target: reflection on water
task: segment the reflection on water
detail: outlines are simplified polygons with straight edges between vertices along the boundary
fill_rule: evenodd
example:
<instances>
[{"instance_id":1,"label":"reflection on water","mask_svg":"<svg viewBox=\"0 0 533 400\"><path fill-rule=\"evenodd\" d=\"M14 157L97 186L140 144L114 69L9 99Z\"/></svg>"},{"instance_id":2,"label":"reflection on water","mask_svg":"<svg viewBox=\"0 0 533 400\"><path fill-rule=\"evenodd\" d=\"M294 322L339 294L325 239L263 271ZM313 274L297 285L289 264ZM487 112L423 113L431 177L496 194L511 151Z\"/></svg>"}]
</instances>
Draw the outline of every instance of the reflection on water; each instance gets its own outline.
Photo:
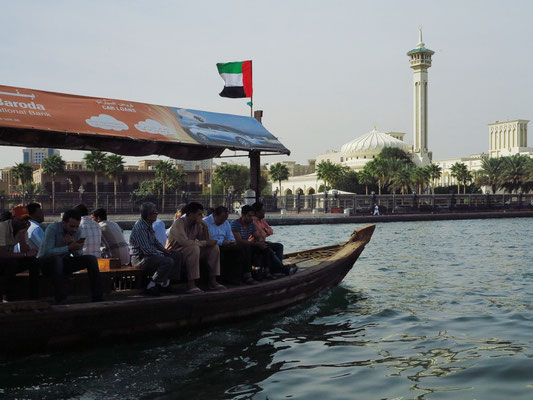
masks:
<instances>
[{"instance_id":1,"label":"reflection on water","mask_svg":"<svg viewBox=\"0 0 533 400\"><path fill-rule=\"evenodd\" d=\"M372 241L341 286L290 309L239 323L189 333L179 337L163 338L63 354L53 354L4 363L0 371L0 397L10 398L115 399L262 399L528 399L533 398L533 306L533 263L531 255L532 219L510 219L506 220L420 222L379 224ZM287 251L337 242L347 238L355 226L345 225L276 227L278 240L283 240Z\"/></svg>"}]
</instances>

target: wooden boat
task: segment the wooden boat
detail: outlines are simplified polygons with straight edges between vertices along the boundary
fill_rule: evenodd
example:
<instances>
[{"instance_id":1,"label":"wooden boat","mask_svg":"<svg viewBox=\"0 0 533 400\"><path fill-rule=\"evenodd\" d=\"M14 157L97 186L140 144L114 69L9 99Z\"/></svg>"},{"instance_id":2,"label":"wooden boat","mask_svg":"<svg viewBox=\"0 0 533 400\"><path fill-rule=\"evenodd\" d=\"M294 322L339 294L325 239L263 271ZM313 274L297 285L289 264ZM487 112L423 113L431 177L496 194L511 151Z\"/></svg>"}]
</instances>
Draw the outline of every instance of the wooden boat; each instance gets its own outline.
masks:
<instances>
[{"instance_id":1,"label":"wooden boat","mask_svg":"<svg viewBox=\"0 0 533 400\"><path fill-rule=\"evenodd\" d=\"M137 291L100 303L84 303L64 305L51 305L47 302L25 301L0 304L0 354L5 356L54 350L77 345L107 342L130 336L147 336L163 332L173 332L209 324L240 319L294 305L340 283L352 267L373 234L376 225L368 225L353 232L349 240L344 243L287 254L286 261L297 264L299 268L297 274L251 286L236 286L224 291L207 292L195 294L175 294L156 298L140 296Z\"/></svg>"}]
</instances>

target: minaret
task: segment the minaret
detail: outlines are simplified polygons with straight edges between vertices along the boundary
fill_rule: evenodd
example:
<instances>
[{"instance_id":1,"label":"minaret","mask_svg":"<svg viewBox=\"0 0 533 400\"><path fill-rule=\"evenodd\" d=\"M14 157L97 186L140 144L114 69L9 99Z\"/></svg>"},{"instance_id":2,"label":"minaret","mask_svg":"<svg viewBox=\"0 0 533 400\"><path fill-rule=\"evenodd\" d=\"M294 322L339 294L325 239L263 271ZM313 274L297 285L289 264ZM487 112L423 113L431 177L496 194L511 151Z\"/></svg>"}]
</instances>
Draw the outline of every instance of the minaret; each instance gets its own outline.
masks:
<instances>
[{"instance_id":1,"label":"minaret","mask_svg":"<svg viewBox=\"0 0 533 400\"><path fill-rule=\"evenodd\" d=\"M428 100L428 69L431 65L431 57L435 52L424 47L422 37L422 29L420 26L419 33L419 42L416 48L407 53L410 59L410 66L414 72L414 77L413 88L414 92L413 147L413 160L417 165L424 166L431 163L432 154L428 150L428 135L427 122Z\"/></svg>"}]
</instances>

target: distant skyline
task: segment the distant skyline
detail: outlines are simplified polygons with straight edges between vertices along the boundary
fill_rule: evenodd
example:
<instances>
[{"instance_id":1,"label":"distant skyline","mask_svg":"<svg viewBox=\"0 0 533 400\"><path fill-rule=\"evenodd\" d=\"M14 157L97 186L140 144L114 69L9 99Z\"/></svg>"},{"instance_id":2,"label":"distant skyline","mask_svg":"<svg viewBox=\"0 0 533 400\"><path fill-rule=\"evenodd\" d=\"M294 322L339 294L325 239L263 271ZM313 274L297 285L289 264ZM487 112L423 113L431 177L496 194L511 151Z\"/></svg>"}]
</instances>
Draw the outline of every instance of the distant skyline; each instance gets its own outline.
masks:
<instances>
[{"instance_id":1,"label":"distant skyline","mask_svg":"<svg viewBox=\"0 0 533 400\"><path fill-rule=\"evenodd\" d=\"M419 25L423 25L423 39L427 47L435 51L429 74L429 150L433 152L433 161L488 151L488 124L497 121L520 119L533 120L533 54L529 51L533 37L533 2L527 0L511 1L357 1L271 1L267 3L248 1L203 2L167 1L19 1L1 0L0 24L3 33L0 84L81 95L112 98L231 114L249 115L248 99L228 99L217 96L224 84L216 69L216 62L253 60L254 108L264 110L263 125L291 150L291 156L264 156L262 162L295 161L303 164L328 150L339 150L343 144L371 130L406 132L405 140L412 144L412 73L406 53L417 45ZM0 168L22 161L22 147L1 146ZM64 160L81 160L84 153L60 149ZM148 157L126 157L128 165Z\"/></svg>"}]
</instances>

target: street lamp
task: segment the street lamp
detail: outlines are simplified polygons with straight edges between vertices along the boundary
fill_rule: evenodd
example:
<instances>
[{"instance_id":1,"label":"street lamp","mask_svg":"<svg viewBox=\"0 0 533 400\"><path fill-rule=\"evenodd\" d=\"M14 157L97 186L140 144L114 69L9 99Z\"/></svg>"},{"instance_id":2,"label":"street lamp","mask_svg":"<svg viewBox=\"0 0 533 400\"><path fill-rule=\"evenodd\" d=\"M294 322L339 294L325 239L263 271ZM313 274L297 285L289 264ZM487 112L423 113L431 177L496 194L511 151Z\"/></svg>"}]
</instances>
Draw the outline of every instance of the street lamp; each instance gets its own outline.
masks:
<instances>
[{"instance_id":1,"label":"street lamp","mask_svg":"<svg viewBox=\"0 0 533 400\"><path fill-rule=\"evenodd\" d=\"M227 190L228 191L227 206L228 209L230 213L233 212L232 201L232 195L234 191L234 186L232 185L230 185Z\"/></svg>"}]
</instances>

